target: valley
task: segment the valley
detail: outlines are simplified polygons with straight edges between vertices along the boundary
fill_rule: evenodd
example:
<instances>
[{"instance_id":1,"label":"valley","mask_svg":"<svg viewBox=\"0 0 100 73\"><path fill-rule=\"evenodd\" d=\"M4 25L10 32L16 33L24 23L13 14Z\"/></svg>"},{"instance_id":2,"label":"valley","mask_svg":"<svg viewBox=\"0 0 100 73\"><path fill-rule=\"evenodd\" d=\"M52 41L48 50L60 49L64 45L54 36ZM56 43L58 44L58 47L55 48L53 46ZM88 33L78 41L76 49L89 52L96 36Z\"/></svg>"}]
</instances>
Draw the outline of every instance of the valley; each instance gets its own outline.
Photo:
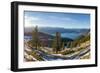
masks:
<instances>
[{"instance_id":1,"label":"valley","mask_svg":"<svg viewBox=\"0 0 100 73\"><path fill-rule=\"evenodd\" d=\"M67 28L66 31L67 31L71 34L73 32L74 34L77 33L75 34L79 36L77 36L74 38L67 37L69 36L68 34L64 36L67 36L65 37L63 37L61 32L57 32L55 29L56 34L55 35L51 35L48 31L47 33L45 28L44 30L46 31L44 33L41 29L41 33L36 27L35 30L35 34L33 34L33 31L28 32L30 31L25 32L24 41L24 60L28 62L31 61L47 61L62 60L75 60L80 59L78 60L85 59L89 59L90 57L90 36L89 29L86 30L85 28L84 31L80 29L80 32L79 29L69 30ZM76 35L72 35L70 36L74 37ZM76 33L74 30L78 31ZM64 29L65 30L60 30L62 31L66 30ZM64 31L63 33L65 33Z\"/></svg>"}]
</instances>

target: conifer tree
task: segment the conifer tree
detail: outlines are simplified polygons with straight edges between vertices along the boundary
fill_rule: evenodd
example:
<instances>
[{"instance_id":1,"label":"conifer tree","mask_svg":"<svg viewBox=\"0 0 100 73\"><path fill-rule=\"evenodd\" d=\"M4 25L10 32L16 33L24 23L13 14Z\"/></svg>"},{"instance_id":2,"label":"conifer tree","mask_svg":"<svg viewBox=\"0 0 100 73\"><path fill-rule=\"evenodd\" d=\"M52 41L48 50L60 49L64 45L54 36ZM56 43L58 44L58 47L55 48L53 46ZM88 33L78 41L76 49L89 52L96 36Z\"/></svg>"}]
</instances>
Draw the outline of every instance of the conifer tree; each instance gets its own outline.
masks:
<instances>
[{"instance_id":1,"label":"conifer tree","mask_svg":"<svg viewBox=\"0 0 100 73\"><path fill-rule=\"evenodd\" d=\"M63 41L62 46L62 50L66 49L65 48L65 43Z\"/></svg>"},{"instance_id":2,"label":"conifer tree","mask_svg":"<svg viewBox=\"0 0 100 73\"><path fill-rule=\"evenodd\" d=\"M67 49L68 48L70 47L70 42L66 42Z\"/></svg>"},{"instance_id":3,"label":"conifer tree","mask_svg":"<svg viewBox=\"0 0 100 73\"><path fill-rule=\"evenodd\" d=\"M40 44L40 42L38 32L38 27L36 26L32 32L32 44L37 50Z\"/></svg>"},{"instance_id":4,"label":"conifer tree","mask_svg":"<svg viewBox=\"0 0 100 73\"><path fill-rule=\"evenodd\" d=\"M53 50L55 53L59 53L57 52L62 50L60 49L62 48L61 45L61 36L59 32L56 32L56 36L53 41Z\"/></svg>"},{"instance_id":5,"label":"conifer tree","mask_svg":"<svg viewBox=\"0 0 100 73\"><path fill-rule=\"evenodd\" d=\"M73 48L73 42L70 42L70 48Z\"/></svg>"}]
</instances>

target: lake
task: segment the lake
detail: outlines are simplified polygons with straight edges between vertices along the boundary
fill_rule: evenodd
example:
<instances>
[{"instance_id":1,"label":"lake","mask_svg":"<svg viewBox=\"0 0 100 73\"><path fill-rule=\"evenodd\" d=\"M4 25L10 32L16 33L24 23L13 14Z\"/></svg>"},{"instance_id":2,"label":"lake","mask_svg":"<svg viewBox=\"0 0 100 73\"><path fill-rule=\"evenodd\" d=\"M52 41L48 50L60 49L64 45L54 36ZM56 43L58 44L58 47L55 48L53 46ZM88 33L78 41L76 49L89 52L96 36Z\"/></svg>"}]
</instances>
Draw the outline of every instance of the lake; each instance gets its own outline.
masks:
<instances>
[{"instance_id":1,"label":"lake","mask_svg":"<svg viewBox=\"0 0 100 73\"><path fill-rule=\"evenodd\" d=\"M61 37L66 38L74 39L81 35L81 33L76 33L73 32L69 33L61 33ZM55 36L55 34L51 34L54 36Z\"/></svg>"},{"instance_id":2,"label":"lake","mask_svg":"<svg viewBox=\"0 0 100 73\"><path fill-rule=\"evenodd\" d=\"M74 39L81 35L83 33L78 33L70 32L72 33L65 32L67 33L61 33L61 37L66 38ZM24 36L25 39L31 39L33 37L31 36ZM54 34L49 34L54 36L56 35Z\"/></svg>"}]
</instances>

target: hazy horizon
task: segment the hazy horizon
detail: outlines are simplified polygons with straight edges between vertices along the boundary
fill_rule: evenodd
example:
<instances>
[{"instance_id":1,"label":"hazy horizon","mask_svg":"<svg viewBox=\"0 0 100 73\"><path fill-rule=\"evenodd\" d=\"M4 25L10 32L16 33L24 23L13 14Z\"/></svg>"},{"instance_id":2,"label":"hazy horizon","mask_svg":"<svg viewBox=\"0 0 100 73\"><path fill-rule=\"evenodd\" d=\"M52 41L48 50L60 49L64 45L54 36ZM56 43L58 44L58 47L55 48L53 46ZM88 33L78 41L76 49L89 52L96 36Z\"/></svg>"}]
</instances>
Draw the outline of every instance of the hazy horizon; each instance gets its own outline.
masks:
<instances>
[{"instance_id":1,"label":"hazy horizon","mask_svg":"<svg viewBox=\"0 0 100 73\"><path fill-rule=\"evenodd\" d=\"M42 25L42 27L38 26L38 28L58 28L69 29L91 29L89 28L70 28L58 27L51 27L47 26L43 27ZM37 26L33 26L31 27L23 27L26 28L35 28Z\"/></svg>"}]
</instances>

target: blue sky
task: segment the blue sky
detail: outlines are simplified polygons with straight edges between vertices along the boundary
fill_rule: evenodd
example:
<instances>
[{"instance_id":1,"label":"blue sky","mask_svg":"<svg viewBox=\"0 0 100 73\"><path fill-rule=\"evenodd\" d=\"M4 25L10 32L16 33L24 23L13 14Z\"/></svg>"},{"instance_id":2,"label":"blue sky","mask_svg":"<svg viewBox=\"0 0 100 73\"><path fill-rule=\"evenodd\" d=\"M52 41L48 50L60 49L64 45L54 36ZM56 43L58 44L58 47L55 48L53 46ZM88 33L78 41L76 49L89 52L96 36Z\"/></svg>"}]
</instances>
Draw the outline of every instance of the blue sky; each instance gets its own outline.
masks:
<instances>
[{"instance_id":1,"label":"blue sky","mask_svg":"<svg viewBox=\"0 0 100 73\"><path fill-rule=\"evenodd\" d=\"M25 23L25 27L32 27L36 26L43 27L54 27L69 28L90 28L90 14L85 14L81 13L83 14L75 13L68 13L54 12L36 12L32 11L34 12L30 11L24 11L24 16L25 20L24 18Z\"/></svg>"}]
</instances>

